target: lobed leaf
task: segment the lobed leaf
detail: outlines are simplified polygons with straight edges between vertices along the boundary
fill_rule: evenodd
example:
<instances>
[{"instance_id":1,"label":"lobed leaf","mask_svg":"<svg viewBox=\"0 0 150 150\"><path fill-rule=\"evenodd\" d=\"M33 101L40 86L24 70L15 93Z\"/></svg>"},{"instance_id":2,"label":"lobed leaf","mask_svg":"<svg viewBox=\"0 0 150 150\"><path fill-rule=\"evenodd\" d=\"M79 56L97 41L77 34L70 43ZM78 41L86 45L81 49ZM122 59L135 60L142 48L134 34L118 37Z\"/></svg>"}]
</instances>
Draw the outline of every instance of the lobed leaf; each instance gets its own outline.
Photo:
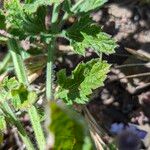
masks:
<instances>
[{"instance_id":1,"label":"lobed leaf","mask_svg":"<svg viewBox=\"0 0 150 150\"><path fill-rule=\"evenodd\" d=\"M5 78L2 84L0 84L0 102L2 102L2 103L6 100L12 99L12 103L15 108L18 109L26 109L27 107L31 107L34 102L36 101L37 97L36 93L33 91L28 90L26 86L20 83L14 78L9 78L11 79Z\"/></svg>"},{"instance_id":2,"label":"lobed leaf","mask_svg":"<svg viewBox=\"0 0 150 150\"><path fill-rule=\"evenodd\" d=\"M59 98L65 101L68 105L72 105L74 103L84 104L89 101L89 95L92 94L92 90L93 90L103 85L103 83L107 76L106 74L108 73L110 65L108 65L106 61L101 61L98 59L94 59L86 63L80 63L75 69L70 76L67 76L66 74L66 70L60 70L57 74L57 80L59 87L59 89L57 93L56 94L56 98Z\"/></svg>"},{"instance_id":3,"label":"lobed leaf","mask_svg":"<svg viewBox=\"0 0 150 150\"><path fill-rule=\"evenodd\" d=\"M114 40L107 34L101 31L101 28L95 24L93 22L88 16L83 16L85 17L81 17L75 24L66 31L66 36L70 42L70 44L73 48L73 50L77 53L81 55L85 55L85 49L88 48L92 48L95 52L99 54L100 53L110 54L115 52L114 50L117 46Z\"/></svg>"},{"instance_id":4,"label":"lobed leaf","mask_svg":"<svg viewBox=\"0 0 150 150\"><path fill-rule=\"evenodd\" d=\"M4 82L0 83L0 102L5 102L3 101L7 100L11 98L11 94L10 93L12 89L17 88L19 84L18 83L16 79L14 78L10 78L9 80L7 76L3 81Z\"/></svg>"},{"instance_id":5,"label":"lobed leaf","mask_svg":"<svg viewBox=\"0 0 150 150\"><path fill-rule=\"evenodd\" d=\"M28 87L25 87L22 83L18 88L11 91L11 95L13 106L17 109L25 109L31 107L34 102L36 101L37 97L36 93L32 91L28 91L27 88Z\"/></svg>"}]
</instances>

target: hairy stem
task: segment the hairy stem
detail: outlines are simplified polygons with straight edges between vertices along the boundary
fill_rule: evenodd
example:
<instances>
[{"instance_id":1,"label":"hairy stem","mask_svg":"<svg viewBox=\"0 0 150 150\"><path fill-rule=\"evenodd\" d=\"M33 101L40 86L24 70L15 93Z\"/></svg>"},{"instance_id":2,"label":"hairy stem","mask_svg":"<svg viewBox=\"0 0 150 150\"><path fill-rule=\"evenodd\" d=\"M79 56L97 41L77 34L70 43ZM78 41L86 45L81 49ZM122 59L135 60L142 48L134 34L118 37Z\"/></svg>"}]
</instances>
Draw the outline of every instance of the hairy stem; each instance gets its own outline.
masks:
<instances>
[{"instance_id":1,"label":"hairy stem","mask_svg":"<svg viewBox=\"0 0 150 150\"><path fill-rule=\"evenodd\" d=\"M51 45L49 45L48 50L48 58L47 63L46 78L46 97L48 101L53 100L53 92L52 88L53 84L53 68L54 54L55 45L55 41L53 38L53 42L52 40Z\"/></svg>"},{"instance_id":2,"label":"hairy stem","mask_svg":"<svg viewBox=\"0 0 150 150\"><path fill-rule=\"evenodd\" d=\"M47 63L46 78L46 95L47 101L53 100L53 92L52 88L53 84L53 67L54 55L55 47L56 49L55 44L56 38L52 38L50 45L48 47L48 56ZM55 23L58 17L57 10L58 12L58 4L54 4L53 8L51 21L52 25L52 29L55 29Z\"/></svg>"},{"instance_id":3,"label":"hairy stem","mask_svg":"<svg viewBox=\"0 0 150 150\"><path fill-rule=\"evenodd\" d=\"M24 85L28 85L28 80L26 74L26 72L22 57L20 51L17 41L14 39L9 39L8 44L12 58L16 74L19 81L20 82L26 84Z\"/></svg>"},{"instance_id":4,"label":"hairy stem","mask_svg":"<svg viewBox=\"0 0 150 150\"><path fill-rule=\"evenodd\" d=\"M10 61L11 57L10 53L8 53L3 60L1 64L0 62L0 73L4 71Z\"/></svg>"},{"instance_id":5,"label":"hairy stem","mask_svg":"<svg viewBox=\"0 0 150 150\"><path fill-rule=\"evenodd\" d=\"M35 136L37 140L38 145L40 150L44 150L46 146L46 144L44 134L41 126L40 121L39 115L35 107L33 105L28 111L32 125L34 131L36 131L35 134Z\"/></svg>"},{"instance_id":6,"label":"hairy stem","mask_svg":"<svg viewBox=\"0 0 150 150\"><path fill-rule=\"evenodd\" d=\"M23 59L21 55L19 47L16 41L17 40L11 39L10 39L8 43L9 43L9 46L12 57L13 60L16 73L17 76L19 81L24 84L27 85L28 85L28 77L27 77L24 65ZM46 145L45 139L44 136L40 122L38 114L36 111L36 109L33 105L32 107L28 109L28 113L31 119L31 121L35 135L36 135L36 139L38 143L40 150L43 150L44 145ZM20 128L17 129L20 130ZM36 125L35 123L36 120Z\"/></svg>"},{"instance_id":7,"label":"hairy stem","mask_svg":"<svg viewBox=\"0 0 150 150\"><path fill-rule=\"evenodd\" d=\"M19 134L23 141L26 146L27 149L30 150L34 150L34 148L29 137L28 136L24 128L19 120L15 115L13 111L11 109L7 103L8 102L3 102L5 103L1 104L1 108L5 114L9 122L17 127Z\"/></svg>"}]
</instances>

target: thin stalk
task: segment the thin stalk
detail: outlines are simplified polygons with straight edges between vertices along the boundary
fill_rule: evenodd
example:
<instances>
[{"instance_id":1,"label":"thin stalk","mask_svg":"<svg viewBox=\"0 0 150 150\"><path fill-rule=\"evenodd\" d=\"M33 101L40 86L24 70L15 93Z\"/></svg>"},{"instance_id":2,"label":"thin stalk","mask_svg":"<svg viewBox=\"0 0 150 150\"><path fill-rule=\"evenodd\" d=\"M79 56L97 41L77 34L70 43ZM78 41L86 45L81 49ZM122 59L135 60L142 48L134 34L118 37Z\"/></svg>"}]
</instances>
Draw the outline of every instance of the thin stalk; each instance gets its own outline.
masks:
<instances>
[{"instance_id":1,"label":"thin stalk","mask_svg":"<svg viewBox=\"0 0 150 150\"><path fill-rule=\"evenodd\" d=\"M13 61L16 73L17 76L19 81L26 85L28 85L28 79L25 69L24 64L20 51L19 47L16 41L17 40L11 39L10 39L8 43L9 43L9 46ZM38 143L40 149L43 150L43 145L47 145L46 144L44 136L44 133L43 133L39 118L38 113L35 112L36 109L33 105L32 107L28 109L28 113L31 119L31 121L34 131L37 143ZM35 124L35 119L36 121L36 125ZM18 130L20 129L19 127ZM37 125L37 128L36 126Z\"/></svg>"},{"instance_id":2,"label":"thin stalk","mask_svg":"<svg viewBox=\"0 0 150 150\"><path fill-rule=\"evenodd\" d=\"M148 67L150 67L150 63L137 63L133 64L127 64L115 66L115 68L119 69L120 68L132 67L143 66L150 68Z\"/></svg>"},{"instance_id":3,"label":"thin stalk","mask_svg":"<svg viewBox=\"0 0 150 150\"><path fill-rule=\"evenodd\" d=\"M142 77L146 76L150 76L150 72L145 72L147 73L142 73L136 74L125 76L118 78L118 79L131 78Z\"/></svg>"},{"instance_id":4,"label":"thin stalk","mask_svg":"<svg viewBox=\"0 0 150 150\"><path fill-rule=\"evenodd\" d=\"M51 21L52 25L54 22L55 24L58 18L58 13L60 4L59 3L55 3L53 7L52 16Z\"/></svg>"},{"instance_id":5,"label":"thin stalk","mask_svg":"<svg viewBox=\"0 0 150 150\"><path fill-rule=\"evenodd\" d=\"M4 71L2 70L5 70L7 66L10 61L11 57L10 53L8 53L0 64L0 73Z\"/></svg>"},{"instance_id":6,"label":"thin stalk","mask_svg":"<svg viewBox=\"0 0 150 150\"><path fill-rule=\"evenodd\" d=\"M60 31L63 26L65 22L72 14L69 14L68 12L64 12L66 13L64 14L62 20L59 25L59 29ZM77 8L83 1L84 0L80 0L76 2L75 5L72 6L71 11L72 12L74 12Z\"/></svg>"},{"instance_id":7,"label":"thin stalk","mask_svg":"<svg viewBox=\"0 0 150 150\"><path fill-rule=\"evenodd\" d=\"M8 44L12 58L16 74L18 78L19 82L24 83L26 85L28 85L28 80L26 74L26 72L22 57L20 51L17 41L14 39L9 39L8 42Z\"/></svg>"},{"instance_id":8,"label":"thin stalk","mask_svg":"<svg viewBox=\"0 0 150 150\"><path fill-rule=\"evenodd\" d=\"M42 128L40 122L39 114L38 113L35 107L33 105L28 111L32 125L34 131L36 131L35 134L36 138L38 142L38 145L40 150L44 150L46 148L46 144L45 139Z\"/></svg>"},{"instance_id":9,"label":"thin stalk","mask_svg":"<svg viewBox=\"0 0 150 150\"><path fill-rule=\"evenodd\" d=\"M12 124L16 126L18 130L18 132L23 141L26 146L27 149L30 150L34 150L34 148L31 141L28 136L24 128L19 120L15 115L13 111L11 109L7 103L8 102L4 102L4 103L0 105L2 106L0 106L3 111L7 117L8 121Z\"/></svg>"},{"instance_id":10,"label":"thin stalk","mask_svg":"<svg viewBox=\"0 0 150 150\"><path fill-rule=\"evenodd\" d=\"M53 38L53 41L52 41L50 46L48 48L48 58L47 63L46 78L46 95L47 101L53 100L53 92L52 88L53 84L53 67L54 55L55 45L55 41Z\"/></svg>"},{"instance_id":11,"label":"thin stalk","mask_svg":"<svg viewBox=\"0 0 150 150\"><path fill-rule=\"evenodd\" d=\"M55 46L55 42L56 38L52 38L52 40L49 46L48 47L48 57L47 62L46 77L46 95L47 101L53 100L53 88L52 90L53 82L53 66L54 56L54 52L56 47ZM58 11L58 4L54 4L53 8L51 21L52 25L52 29L56 27L54 27L55 25L55 23L58 17L57 13Z\"/></svg>"},{"instance_id":12,"label":"thin stalk","mask_svg":"<svg viewBox=\"0 0 150 150\"><path fill-rule=\"evenodd\" d=\"M71 9L72 12L76 10L76 9L83 1L84 0L80 0L76 2L76 3ZM66 12L63 17L63 21L67 19L70 15Z\"/></svg>"}]
</instances>

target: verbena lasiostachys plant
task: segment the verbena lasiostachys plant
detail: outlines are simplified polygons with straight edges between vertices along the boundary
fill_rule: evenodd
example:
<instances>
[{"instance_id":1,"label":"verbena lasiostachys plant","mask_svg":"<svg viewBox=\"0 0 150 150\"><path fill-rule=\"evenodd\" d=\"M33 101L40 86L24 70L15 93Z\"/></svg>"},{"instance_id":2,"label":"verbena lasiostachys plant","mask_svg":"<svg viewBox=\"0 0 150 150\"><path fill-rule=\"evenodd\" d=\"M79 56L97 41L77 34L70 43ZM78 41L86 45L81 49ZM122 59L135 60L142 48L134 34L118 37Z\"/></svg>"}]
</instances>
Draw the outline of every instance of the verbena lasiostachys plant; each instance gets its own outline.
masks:
<instances>
[{"instance_id":1,"label":"verbena lasiostachys plant","mask_svg":"<svg viewBox=\"0 0 150 150\"><path fill-rule=\"evenodd\" d=\"M53 87L54 73L53 68L55 57L57 53L57 39L62 37L69 41L71 49L77 54L85 56L85 48L92 48L100 57L102 53L107 54L115 53L114 52L116 45L115 41L107 34L103 32L99 26L94 22L90 16L92 12L98 9L107 1L105 0L80 0L73 2L70 0L26 0L22 2L18 0L5 0L3 6L0 11L0 39L2 44L7 44L9 52L3 62L1 62L0 72L2 73L10 71L13 71L12 64L13 64L17 79L13 78L7 78L0 84L0 126L1 128L0 133L2 133L2 129L5 129L5 122L9 121L10 124L16 126L21 137L27 149L34 149L34 146L15 112L17 110L21 112L27 112L29 116L34 132L38 147L40 150L44 150L46 147L46 142L42 127L37 103L36 103L39 98L38 93L34 92L32 88L29 76L42 70L46 65L46 79L45 83L46 87L46 93L45 93L47 101L62 99L67 105L80 104L86 104L89 100L93 90L103 85L103 82L106 78L110 66L106 61L102 61L101 58L93 59L85 63L81 62L77 66L73 71L71 75L67 76L65 70L60 70L57 74L57 80L56 85L59 90L54 91ZM51 110L51 124L50 128L55 136L55 142L54 149L92 149L92 144L85 128L81 122L73 117L77 115L73 113L75 115L69 115L67 110L57 106L59 104L51 104L50 108ZM75 22L70 26L64 27L67 20L71 17L75 18ZM65 142L62 137L61 130L65 137L70 137L72 135L73 142L68 138L65 145L61 143Z\"/></svg>"}]
</instances>

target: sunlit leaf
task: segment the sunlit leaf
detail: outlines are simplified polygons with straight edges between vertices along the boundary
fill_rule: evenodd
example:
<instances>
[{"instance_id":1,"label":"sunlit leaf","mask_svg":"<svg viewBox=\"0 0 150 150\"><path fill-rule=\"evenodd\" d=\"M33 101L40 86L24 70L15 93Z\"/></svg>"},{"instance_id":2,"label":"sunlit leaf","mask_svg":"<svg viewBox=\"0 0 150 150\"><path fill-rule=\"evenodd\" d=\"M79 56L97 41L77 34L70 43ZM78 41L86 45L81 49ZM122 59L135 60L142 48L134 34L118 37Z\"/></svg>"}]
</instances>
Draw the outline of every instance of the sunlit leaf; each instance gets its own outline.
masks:
<instances>
[{"instance_id":1,"label":"sunlit leaf","mask_svg":"<svg viewBox=\"0 0 150 150\"><path fill-rule=\"evenodd\" d=\"M66 35L66 36L70 42L70 44L73 48L74 51L79 54L84 55L85 55L85 49L87 48L91 48L97 53L101 53L110 54L115 52L114 50L117 46L114 40L107 34L101 31L101 28L95 24L93 22L88 16L83 16L85 17L82 17L67 30Z\"/></svg>"},{"instance_id":2,"label":"sunlit leaf","mask_svg":"<svg viewBox=\"0 0 150 150\"><path fill-rule=\"evenodd\" d=\"M26 88L25 86L21 84L18 88L11 91L12 100L13 104L16 109L25 109L32 106L32 104L36 101L37 97L36 93L32 91L27 90L27 86Z\"/></svg>"},{"instance_id":3,"label":"sunlit leaf","mask_svg":"<svg viewBox=\"0 0 150 150\"><path fill-rule=\"evenodd\" d=\"M57 75L57 81L59 86L59 90L56 94L56 97L61 99L65 101L66 103L70 105L74 103L84 104L89 101L89 95L92 94L92 90L93 90L103 85L104 80L105 80L107 75L106 74L108 73L110 65L107 64L106 61L102 61L102 62L98 59L94 59L86 63L80 63L75 69L69 77L68 75L67 77L66 72L64 69L59 71Z\"/></svg>"}]
</instances>

